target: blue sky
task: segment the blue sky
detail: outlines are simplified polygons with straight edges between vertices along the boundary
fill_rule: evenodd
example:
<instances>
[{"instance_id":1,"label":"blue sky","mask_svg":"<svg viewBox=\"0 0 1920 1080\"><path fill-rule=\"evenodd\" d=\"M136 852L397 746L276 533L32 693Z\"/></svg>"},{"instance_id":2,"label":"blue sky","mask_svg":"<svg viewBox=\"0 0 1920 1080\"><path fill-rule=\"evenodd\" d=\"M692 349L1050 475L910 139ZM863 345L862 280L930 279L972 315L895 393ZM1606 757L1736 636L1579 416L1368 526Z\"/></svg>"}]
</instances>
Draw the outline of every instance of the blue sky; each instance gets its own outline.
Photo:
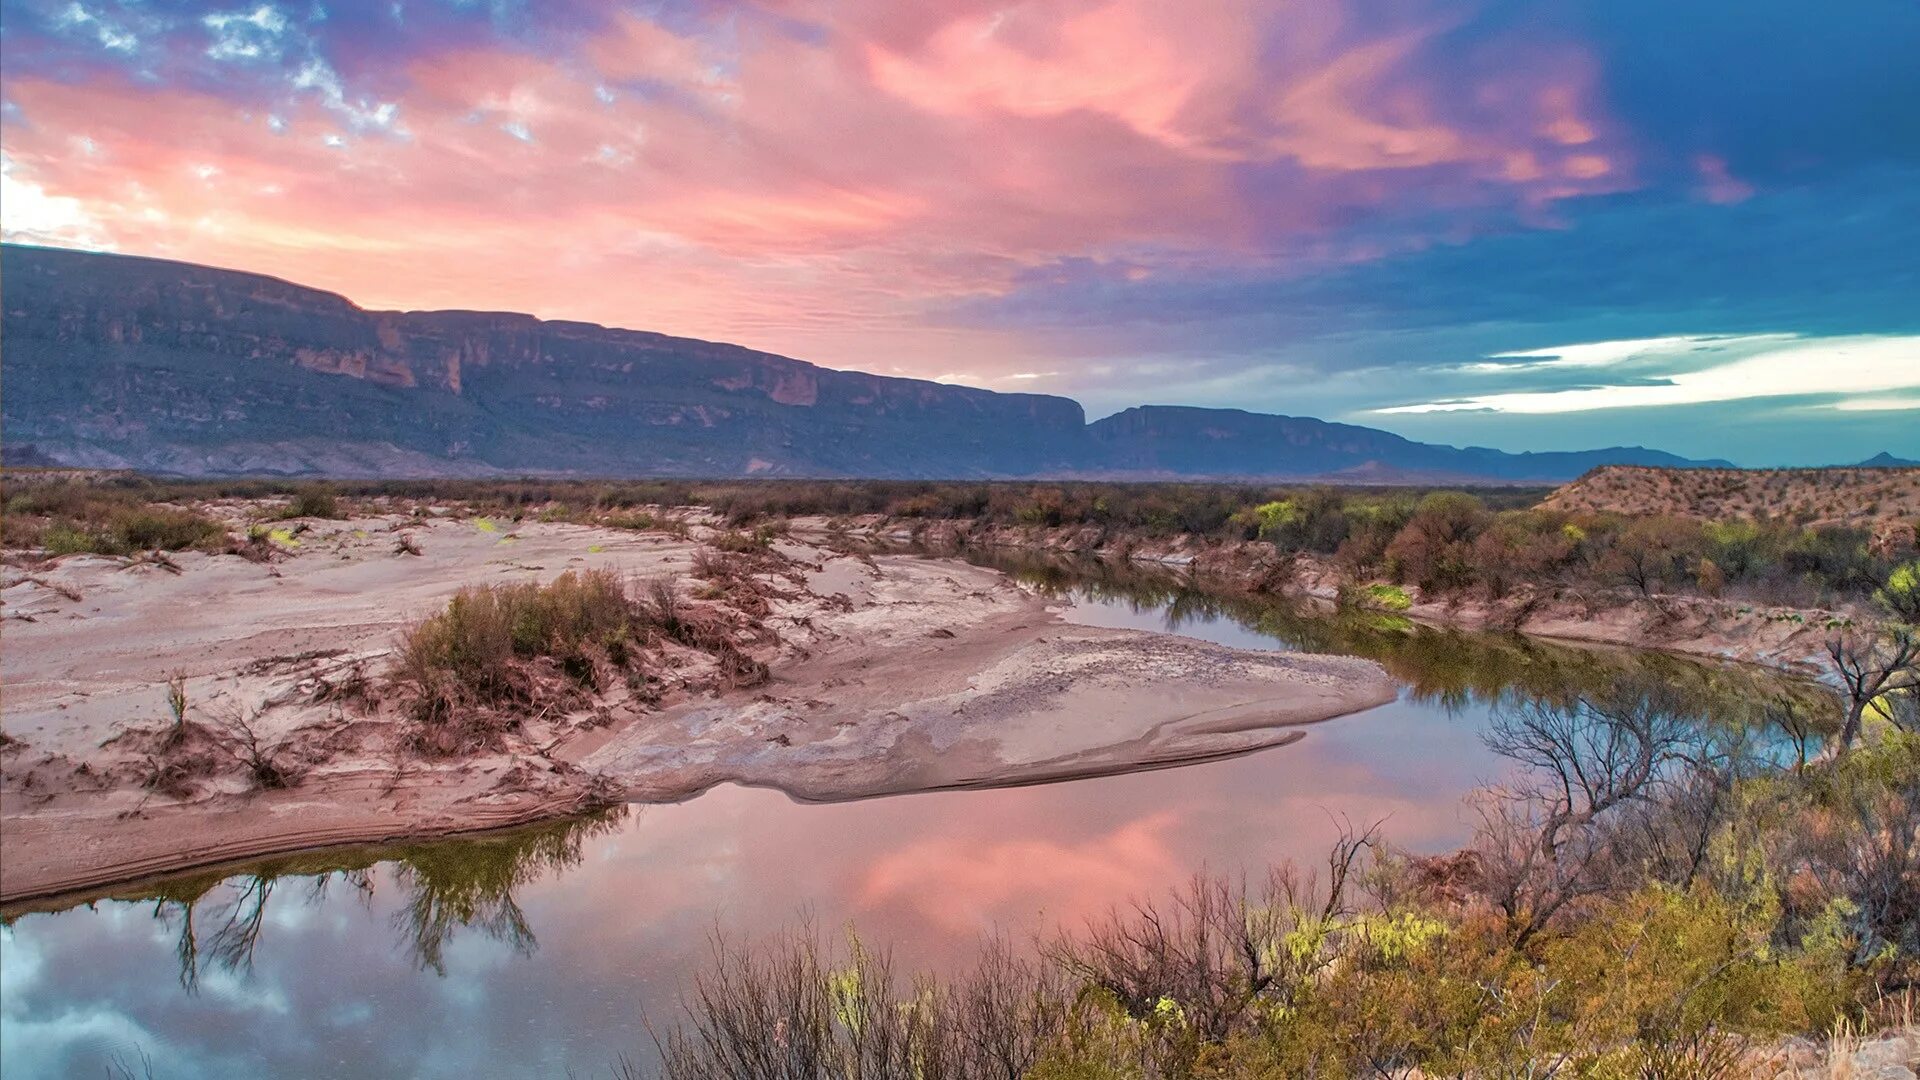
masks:
<instances>
[{"instance_id":1,"label":"blue sky","mask_svg":"<svg viewBox=\"0 0 1920 1080\"><path fill-rule=\"evenodd\" d=\"M1895 0L1821 6L1786 2L1435 3L1430 0L1225 0L1202 7L1159 0L901 5L880 0L768 0L762 3L163 3L126 0L3 0L0 221L9 239L159 255L273 273L380 307L494 307L738 342L826 364L1078 397L1094 416L1142 402L1230 406L1350 420L1436 441L1535 450L1633 443L1757 464L1852 461L1882 449L1920 458L1920 5Z\"/></svg>"}]
</instances>

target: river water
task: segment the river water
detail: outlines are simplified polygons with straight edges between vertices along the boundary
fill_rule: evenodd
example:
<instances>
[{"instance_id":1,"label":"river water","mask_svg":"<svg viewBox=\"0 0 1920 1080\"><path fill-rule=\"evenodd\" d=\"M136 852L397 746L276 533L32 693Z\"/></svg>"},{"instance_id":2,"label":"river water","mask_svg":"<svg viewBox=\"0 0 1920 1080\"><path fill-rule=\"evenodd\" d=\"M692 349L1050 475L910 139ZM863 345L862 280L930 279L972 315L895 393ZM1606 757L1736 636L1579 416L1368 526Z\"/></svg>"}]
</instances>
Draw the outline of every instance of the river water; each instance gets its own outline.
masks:
<instances>
[{"instance_id":1,"label":"river water","mask_svg":"<svg viewBox=\"0 0 1920 1080\"><path fill-rule=\"evenodd\" d=\"M0 934L0 1072L10 1079L102 1075L116 1061L159 1077L352 1076L491 1077L602 1075L623 1055L643 1064L653 1055L648 1023L669 1024L717 935L744 941L809 922L825 935L855 924L866 943L891 947L899 969L957 970L989 934L1021 939L1072 927L1132 897L1160 894L1202 869L1259 874L1278 860L1320 861L1343 822L1376 823L1398 847L1441 853L1469 837L1468 792L1507 771L1480 739L1496 709L1629 676L1695 683L1707 698L1753 693L1749 675L1649 654L1597 654L1522 641L1412 629L1387 616L1334 620L1250 602L1218 603L1157 578L1032 563L1005 567L1071 601L1075 621L1169 631L1245 648L1309 648L1373 656L1410 684L1397 703L1309 728L1298 742L1223 762L1042 786L923 794L830 805L797 804L777 791L724 786L691 800L499 836L281 858L225 874L197 875L53 912L15 913Z\"/></svg>"}]
</instances>

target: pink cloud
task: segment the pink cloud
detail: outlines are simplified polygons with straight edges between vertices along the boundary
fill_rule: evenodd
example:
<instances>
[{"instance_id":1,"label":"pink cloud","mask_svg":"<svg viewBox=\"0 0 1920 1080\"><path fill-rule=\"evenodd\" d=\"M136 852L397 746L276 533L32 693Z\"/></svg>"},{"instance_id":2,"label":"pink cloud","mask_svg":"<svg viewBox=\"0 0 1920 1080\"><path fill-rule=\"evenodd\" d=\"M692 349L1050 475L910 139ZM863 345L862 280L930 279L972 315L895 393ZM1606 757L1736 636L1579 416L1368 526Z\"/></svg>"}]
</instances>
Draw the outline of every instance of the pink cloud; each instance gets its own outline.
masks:
<instances>
[{"instance_id":1,"label":"pink cloud","mask_svg":"<svg viewBox=\"0 0 1920 1080\"><path fill-rule=\"evenodd\" d=\"M1722 205L1738 203L1752 196L1754 188L1732 175L1725 160L1715 155L1702 154L1695 157L1694 164L1700 183L1700 190L1704 198L1709 202Z\"/></svg>"},{"instance_id":2,"label":"pink cloud","mask_svg":"<svg viewBox=\"0 0 1920 1080\"><path fill-rule=\"evenodd\" d=\"M1125 264L1137 278L1196 259L1257 262L1283 250L1362 258L1381 244L1342 245L1339 227L1411 205L1534 205L1631 183L1630 151L1591 103L1589 69L1563 48L1452 67L1434 43L1444 24L1410 19L1360 26L1335 2L1290 7L1277 36L1272 12L1250 0L1198 6L1159 0L1000 4L786 3L780 14L823 28L804 36L749 10L733 11L725 33L620 16L570 56L494 47L439 51L368 75L398 107L391 131L351 129L312 96L248 103L103 73L72 83L27 75L6 86L25 123L8 123L3 143L15 177L76 206L120 249L255 269L341 291L366 305L502 307L741 341L843 365L1005 373L1034 369L1031 345L984 331L925 333L923 310L956 297L1002 295L1033 269L1071 258ZM98 152L72 152L84 135Z\"/></svg>"},{"instance_id":3,"label":"pink cloud","mask_svg":"<svg viewBox=\"0 0 1920 1080\"><path fill-rule=\"evenodd\" d=\"M1065 925L1095 915L1118 900L1140 892L1142 882L1172 882L1186 871L1186 860L1177 855L1169 835L1178 823L1177 814L1161 812L1122 825L1108 833L1073 844L1039 837L997 841L979 838L956 844L951 836L923 839L873 861L857 891L857 901L862 908L897 902L911 903L924 921L953 933L983 931L996 915L1017 906L1023 911L1043 910ZM938 891L925 888L928 882L942 883Z\"/></svg>"}]
</instances>

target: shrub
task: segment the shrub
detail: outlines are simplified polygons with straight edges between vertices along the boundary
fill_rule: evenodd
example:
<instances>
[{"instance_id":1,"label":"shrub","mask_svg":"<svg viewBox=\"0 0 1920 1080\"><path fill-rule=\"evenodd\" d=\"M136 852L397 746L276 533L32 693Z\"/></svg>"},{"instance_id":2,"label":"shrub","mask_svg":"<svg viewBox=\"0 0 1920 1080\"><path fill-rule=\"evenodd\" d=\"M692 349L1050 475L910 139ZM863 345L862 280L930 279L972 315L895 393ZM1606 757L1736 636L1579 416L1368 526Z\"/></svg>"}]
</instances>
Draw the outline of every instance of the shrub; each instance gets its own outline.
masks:
<instances>
[{"instance_id":1,"label":"shrub","mask_svg":"<svg viewBox=\"0 0 1920 1080\"><path fill-rule=\"evenodd\" d=\"M748 553L762 551L770 545L773 534L757 532L750 534L730 530L715 534L706 542L712 547L722 552L737 553Z\"/></svg>"},{"instance_id":2,"label":"shrub","mask_svg":"<svg viewBox=\"0 0 1920 1080\"><path fill-rule=\"evenodd\" d=\"M625 668L637 662L635 635L642 618L624 580L608 569L565 573L548 585L514 584L461 589L442 612L417 623L405 633L391 678L408 698L416 720L431 727L425 748L446 752L493 744L501 723L477 727L463 722L486 710L501 707L527 708L548 700L565 703L583 688L598 688L601 664Z\"/></svg>"},{"instance_id":3,"label":"shrub","mask_svg":"<svg viewBox=\"0 0 1920 1080\"><path fill-rule=\"evenodd\" d=\"M220 524L199 513L163 507L150 507L140 510L130 511L115 518L114 531L119 542L130 550L181 550L212 545L225 540L225 530Z\"/></svg>"},{"instance_id":4,"label":"shrub","mask_svg":"<svg viewBox=\"0 0 1920 1080\"><path fill-rule=\"evenodd\" d=\"M58 518L40 530L38 536L39 545L51 556L88 552L122 557L140 551L158 550L213 549L225 543L226 532L218 522L196 512L163 506L109 508L94 524Z\"/></svg>"},{"instance_id":5,"label":"shrub","mask_svg":"<svg viewBox=\"0 0 1920 1080\"><path fill-rule=\"evenodd\" d=\"M1634 520L1618 534L1602 559L1601 567L1604 573L1648 596L1685 575L1688 558L1698 553L1701 539L1698 526L1676 518L1654 517Z\"/></svg>"},{"instance_id":6,"label":"shrub","mask_svg":"<svg viewBox=\"0 0 1920 1080\"><path fill-rule=\"evenodd\" d=\"M1725 575L1711 558L1701 557L1696 569L1696 584L1702 594L1708 597L1717 598L1722 594L1725 586Z\"/></svg>"},{"instance_id":7,"label":"shrub","mask_svg":"<svg viewBox=\"0 0 1920 1080\"><path fill-rule=\"evenodd\" d=\"M62 523L46 527L40 534L39 542L49 556L53 556L100 551L110 542L105 538Z\"/></svg>"},{"instance_id":8,"label":"shrub","mask_svg":"<svg viewBox=\"0 0 1920 1080\"><path fill-rule=\"evenodd\" d=\"M1363 602L1368 607L1391 612L1404 612L1412 606L1412 600L1404 589L1398 586L1387 584L1373 584L1366 587L1361 594Z\"/></svg>"},{"instance_id":9,"label":"shrub","mask_svg":"<svg viewBox=\"0 0 1920 1080\"><path fill-rule=\"evenodd\" d=\"M599 520L599 524L611 528L636 531L652 530L660 527L661 521L652 514L641 512L620 512L603 515Z\"/></svg>"},{"instance_id":10,"label":"shrub","mask_svg":"<svg viewBox=\"0 0 1920 1080\"><path fill-rule=\"evenodd\" d=\"M340 507L338 497L332 489L319 486L308 486L298 490L289 504L279 516L283 519L308 517L326 519L341 519L346 516Z\"/></svg>"},{"instance_id":11,"label":"shrub","mask_svg":"<svg viewBox=\"0 0 1920 1080\"><path fill-rule=\"evenodd\" d=\"M546 585L523 583L465 588L443 610L406 629L389 680L403 696L414 722L413 743L418 750L444 754L496 747L522 714L551 707L572 708L619 677L636 688L646 683L645 649L664 639L710 654L723 681L732 686L756 685L768 676L766 665L746 653L734 617L711 606L683 602L672 579L656 578L638 591L611 569L568 571Z\"/></svg>"},{"instance_id":12,"label":"shrub","mask_svg":"<svg viewBox=\"0 0 1920 1080\"><path fill-rule=\"evenodd\" d=\"M1413 582L1424 590L1443 591L1464 587L1474 581L1472 543L1489 516L1483 504L1473 496L1457 492L1437 492L1422 499L1413 515L1388 546L1385 553L1391 574L1400 580Z\"/></svg>"},{"instance_id":13,"label":"shrub","mask_svg":"<svg viewBox=\"0 0 1920 1080\"><path fill-rule=\"evenodd\" d=\"M1897 567L1890 573L1884 586L1875 592L1874 599L1895 618L1906 623L1920 625L1920 559Z\"/></svg>"},{"instance_id":14,"label":"shrub","mask_svg":"<svg viewBox=\"0 0 1920 1080\"><path fill-rule=\"evenodd\" d=\"M1572 524L1561 522L1556 515L1530 511L1520 511L1497 516L1475 539L1472 550L1472 574L1496 597L1504 595L1517 583L1543 584L1556 578L1571 561L1585 532Z\"/></svg>"}]
</instances>

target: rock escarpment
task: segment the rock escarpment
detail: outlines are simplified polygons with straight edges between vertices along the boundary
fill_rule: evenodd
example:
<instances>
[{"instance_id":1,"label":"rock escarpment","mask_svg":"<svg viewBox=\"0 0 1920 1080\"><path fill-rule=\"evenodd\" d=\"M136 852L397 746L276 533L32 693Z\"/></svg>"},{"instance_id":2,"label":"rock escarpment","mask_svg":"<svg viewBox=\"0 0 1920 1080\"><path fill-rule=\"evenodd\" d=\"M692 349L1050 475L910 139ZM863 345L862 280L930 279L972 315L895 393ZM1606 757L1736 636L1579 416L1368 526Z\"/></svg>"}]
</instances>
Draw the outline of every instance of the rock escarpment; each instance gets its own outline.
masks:
<instances>
[{"instance_id":1,"label":"rock escarpment","mask_svg":"<svg viewBox=\"0 0 1920 1080\"><path fill-rule=\"evenodd\" d=\"M259 275L160 260L8 245L3 252L4 432L9 461L198 475L265 474L388 476L519 474L960 478L1055 476L1332 478L1360 481L1561 480L1601 463L1687 464L1676 457L1636 448L1581 453L1518 455L1417 443L1371 428L1228 410L1142 406L1089 425L1076 401L836 370L737 346L504 312L369 312L334 294Z\"/></svg>"}]
</instances>

